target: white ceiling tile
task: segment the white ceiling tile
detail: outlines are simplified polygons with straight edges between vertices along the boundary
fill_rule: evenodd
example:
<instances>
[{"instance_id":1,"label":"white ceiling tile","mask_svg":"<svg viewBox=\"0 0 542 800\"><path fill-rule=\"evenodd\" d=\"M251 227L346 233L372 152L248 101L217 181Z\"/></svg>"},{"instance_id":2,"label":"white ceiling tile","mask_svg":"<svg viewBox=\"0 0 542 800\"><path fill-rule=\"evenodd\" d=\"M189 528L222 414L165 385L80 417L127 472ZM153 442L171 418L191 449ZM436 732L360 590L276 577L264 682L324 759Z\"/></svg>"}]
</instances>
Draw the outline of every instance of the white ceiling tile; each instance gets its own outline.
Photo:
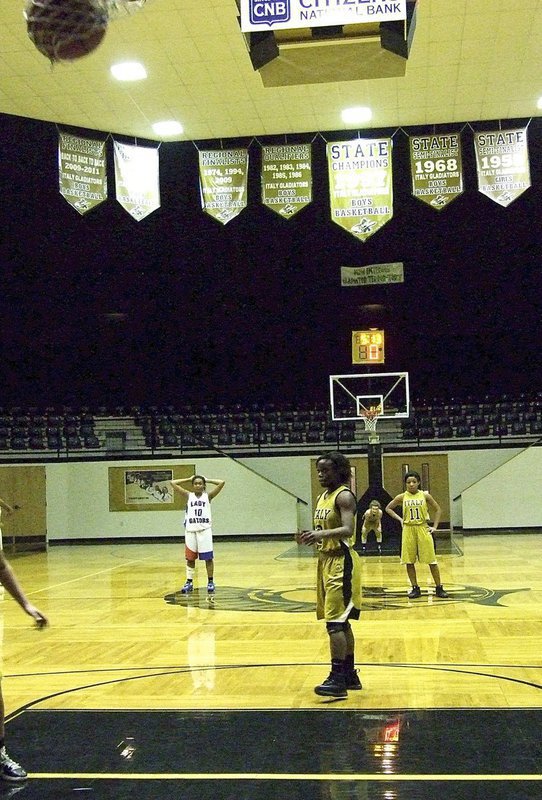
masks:
<instances>
[{"instance_id":1,"label":"white ceiling tile","mask_svg":"<svg viewBox=\"0 0 542 800\"><path fill-rule=\"evenodd\" d=\"M220 138L341 129L340 110L347 105L369 105L373 110L372 127L395 127L461 120L501 118L512 112L516 117L531 116L538 95L542 93L542 3L538 0L514 0L513 5L502 0L419 0L417 29L404 77L272 87L264 87L260 74L252 69L244 37L238 28L236 0L162 0L150 3L142 11L112 22L102 45L88 57L51 68L47 59L37 52L28 37L18 3L4 2L0 7L2 50L0 57L0 112L57 121L81 127L152 137L149 117L184 116L192 130L180 138ZM146 82L120 86L110 78L109 67L115 60L141 59L150 75Z\"/></svg>"}]
</instances>

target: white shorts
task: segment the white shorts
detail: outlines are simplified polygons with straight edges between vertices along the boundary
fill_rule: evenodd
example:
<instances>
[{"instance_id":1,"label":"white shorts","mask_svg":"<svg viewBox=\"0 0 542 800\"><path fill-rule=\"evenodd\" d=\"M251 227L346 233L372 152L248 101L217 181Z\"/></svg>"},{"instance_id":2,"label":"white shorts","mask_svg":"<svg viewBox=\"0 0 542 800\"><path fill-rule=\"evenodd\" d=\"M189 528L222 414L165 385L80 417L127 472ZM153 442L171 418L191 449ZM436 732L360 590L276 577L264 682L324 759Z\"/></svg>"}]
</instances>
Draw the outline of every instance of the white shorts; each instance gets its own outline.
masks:
<instances>
[{"instance_id":1,"label":"white shorts","mask_svg":"<svg viewBox=\"0 0 542 800\"><path fill-rule=\"evenodd\" d=\"M200 531L185 531L185 555L186 559L191 561L196 559L208 561L213 559L213 549L212 528L207 528Z\"/></svg>"}]
</instances>

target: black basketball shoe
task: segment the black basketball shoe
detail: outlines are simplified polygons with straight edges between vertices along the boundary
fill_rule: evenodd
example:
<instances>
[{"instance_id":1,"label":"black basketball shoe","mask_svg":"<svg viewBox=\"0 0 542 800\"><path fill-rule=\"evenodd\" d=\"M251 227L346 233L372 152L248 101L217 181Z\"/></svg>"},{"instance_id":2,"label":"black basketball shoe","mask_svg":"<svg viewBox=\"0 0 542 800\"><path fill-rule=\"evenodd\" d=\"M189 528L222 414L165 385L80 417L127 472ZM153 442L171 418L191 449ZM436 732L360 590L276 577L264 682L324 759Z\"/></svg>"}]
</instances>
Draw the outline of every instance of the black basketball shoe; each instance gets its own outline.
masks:
<instances>
[{"instance_id":1,"label":"black basketball shoe","mask_svg":"<svg viewBox=\"0 0 542 800\"><path fill-rule=\"evenodd\" d=\"M316 686L314 690L317 695L334 697L339 698L347 698L348 694L347 692L345 676L344 675L331 672L326 680L323 681L320 685Z\"/></svg>"},{"instance_id":2,"label":"black basketball shoe","mask_svg":"<svg viewBox=\"0 0 542 800\"><path fill-rule=\"evenodd\" d=\"M346 675L346 686L347 690L361 690L362 686L361 682L358 676L358 670L354 669Z\"/></svg>"}]
</instances>

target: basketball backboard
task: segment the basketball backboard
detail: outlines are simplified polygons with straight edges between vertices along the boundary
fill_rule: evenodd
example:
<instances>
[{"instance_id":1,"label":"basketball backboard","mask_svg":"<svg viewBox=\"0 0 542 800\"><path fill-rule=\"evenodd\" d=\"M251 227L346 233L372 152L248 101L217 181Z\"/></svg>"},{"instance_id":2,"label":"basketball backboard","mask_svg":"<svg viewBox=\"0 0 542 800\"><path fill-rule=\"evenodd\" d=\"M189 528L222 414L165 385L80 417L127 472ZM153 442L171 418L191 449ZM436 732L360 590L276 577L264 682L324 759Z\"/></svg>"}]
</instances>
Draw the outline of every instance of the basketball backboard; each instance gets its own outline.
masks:
<instances>
[{"instance_id":1,"label":"basketball backboard","mask_svg":"<svg viewBox=\"0 0 542 800\"><path fill-rule=\"evenodd\" d=\"M378 410L379 418L408 418L410 411L409 379L407 372L375 373L364 374L331 375L329 379L330 385L330 402L332 419L339 421L343 420L362 419L365 412Z\"/></svg>"}]
</instances>

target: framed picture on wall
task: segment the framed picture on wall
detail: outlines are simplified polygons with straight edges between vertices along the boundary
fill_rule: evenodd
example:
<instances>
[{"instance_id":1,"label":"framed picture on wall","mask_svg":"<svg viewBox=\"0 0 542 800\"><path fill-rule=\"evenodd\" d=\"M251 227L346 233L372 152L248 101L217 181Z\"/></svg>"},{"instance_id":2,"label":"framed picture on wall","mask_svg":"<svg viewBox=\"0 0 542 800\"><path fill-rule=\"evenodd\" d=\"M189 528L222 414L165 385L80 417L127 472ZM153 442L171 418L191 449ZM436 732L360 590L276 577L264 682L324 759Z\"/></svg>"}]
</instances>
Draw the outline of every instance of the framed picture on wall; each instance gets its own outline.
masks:
<instances>
[{"instance_id":1,"label":"framed picture on wall","mask_svg":"<svg viewBox=\"0 0 542 800\"><path fill-rule=\"evenodd\" d=\"M148 467L133 466L128 468L124 467L110 467L108 471L109 481L109 511L158 511L181 510L186 507L186 500L179 492L173 492L169 482L174 479L187 478L194 474L195 469L193 465L175 465Z\"/></svg>"},{"instance_id":2,"label":"framed picture on wall","mask_svg":"<svg viewBox=\"0 0 542 800\"><path fill-rule=\"evenodd\" d=\"M165 503L174 504L173 493L169 483L173 478L173 471L170 469L159 470L147 469L145 470L125 470L124 475L125 502L127 505L138 504L152 505Z\"/></svg>"}]
</instances>

